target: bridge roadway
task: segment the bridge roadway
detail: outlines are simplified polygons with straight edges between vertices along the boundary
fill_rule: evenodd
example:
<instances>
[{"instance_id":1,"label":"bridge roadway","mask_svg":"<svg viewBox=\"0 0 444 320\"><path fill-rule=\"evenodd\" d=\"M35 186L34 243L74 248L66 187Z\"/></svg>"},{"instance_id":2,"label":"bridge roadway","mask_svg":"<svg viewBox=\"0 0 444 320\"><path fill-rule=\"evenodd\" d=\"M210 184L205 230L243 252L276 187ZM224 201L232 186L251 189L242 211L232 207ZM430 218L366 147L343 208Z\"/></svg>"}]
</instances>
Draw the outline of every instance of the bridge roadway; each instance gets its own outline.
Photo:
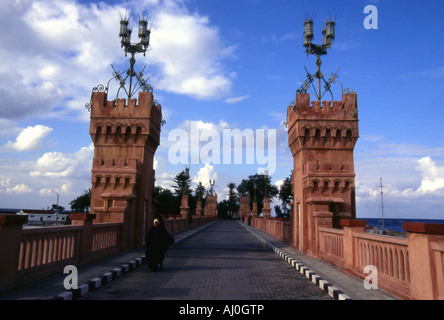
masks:
<instances>
[{"instance_id":1,"label":"bridge roadway","mask_svg":"<svg viewBox=\"0 0 444 320\"><path fill-rule=\"evenodd\" d=\"M109 285L95 290L80 299L106 300L110 299L117 300L161 299L176 300L259 300L332 299L329 295L322 291L268 248L256 237L237 222L224 220L217 223L196 234L168 251L165 260L165 269L161 272L151 273L146 266L140 268Z\"/></svg>"},{"instance_id":2,"label":"bridge roadway","mask_svg":"<svg viewBox=\"0 0 444 320\"><path fill-rule=\"evenodd\" d=\"M63 274L0 296L0 300L45 300L56 299L97 300L268 300L339 300L343 299L362 300L396 300L396 298L380 290L365 290L362 280L346 275L335 268L321 261L309 257L260 231L237 221L222 220L196 228L175 236L177 242L167 252L164 271L150 272L146 264L141 261L144 254L142 249L108 258L89 266L79 268L79 289L75 291L64 291L63 280L67 275Z\"/></svg>"}]
</instances>

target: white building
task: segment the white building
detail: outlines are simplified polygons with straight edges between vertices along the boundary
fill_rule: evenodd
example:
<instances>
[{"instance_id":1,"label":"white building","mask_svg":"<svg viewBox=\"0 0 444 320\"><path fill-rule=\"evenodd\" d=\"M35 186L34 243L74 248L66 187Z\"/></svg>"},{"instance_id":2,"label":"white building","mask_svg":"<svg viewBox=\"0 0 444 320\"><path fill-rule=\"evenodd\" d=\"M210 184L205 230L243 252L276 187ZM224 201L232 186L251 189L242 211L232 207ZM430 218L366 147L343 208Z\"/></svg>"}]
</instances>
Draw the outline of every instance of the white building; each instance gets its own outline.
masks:
<instances>
[{"instance_id":1,"label":"white building","mask_svg":"<svg viewBox=\"0 0 444 320\"><path fill-rule=\"evenodd\" d=\"M19 215L27 215L28 219L27 226L41 226L58 225L62 225L66 223L68 216L68 214L55 213L49 210L30 210L22 209L16 213Z\"/></svg>"}]
</instances>

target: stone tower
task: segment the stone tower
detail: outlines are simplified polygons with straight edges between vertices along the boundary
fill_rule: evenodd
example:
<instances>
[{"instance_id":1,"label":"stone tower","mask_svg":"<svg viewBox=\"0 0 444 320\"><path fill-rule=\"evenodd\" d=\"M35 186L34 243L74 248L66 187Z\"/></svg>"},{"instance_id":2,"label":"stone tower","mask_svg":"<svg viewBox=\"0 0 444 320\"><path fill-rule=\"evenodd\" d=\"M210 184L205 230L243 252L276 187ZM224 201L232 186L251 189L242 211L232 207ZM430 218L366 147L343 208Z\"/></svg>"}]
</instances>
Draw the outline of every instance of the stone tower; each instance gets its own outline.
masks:
<instances>
[{"instance_id":1,"label":"stone tower","mask_svg":"<svg viewBox=\"0 0 444 320\"><path fill-rule=\"evenodd\" d=\"M95 147L92 170L91 212L96 214L96 222L122 222L122 238L124 242L120 244L123 250L143 245L144 233L152 224L153 218L152 194L154 186L155 177L153 168L154 154L159 144L161 125L161 106L155 103L151 92L139 92L138 101L134 99L119 99L108 101L106 92L93 92L91 104L90 125L90 134Z\"/></svg>"},{"instance_id":2,"label":"stone tower","mask_svg":"<svg viewBox=\"0 0 444 320\"><path fill-rule=\"evenodd\" d=\"M340 227L340 218L356 218L355 205L355 178L353 153L355 144L359 136L357 110L357 99L356 94L343 94L342 101L323 101L322 106L320 101L310 102L310 95L306 93L297 93L295 105L289 106L287 110L288 132L289 145L294 159L294 167L292 177L292 186L294 198L294 205L292 214L293 238L294 245L302 251L314 254L317 252L318 244L317 231L319 227Z\"/></svg>"}]
</instances>

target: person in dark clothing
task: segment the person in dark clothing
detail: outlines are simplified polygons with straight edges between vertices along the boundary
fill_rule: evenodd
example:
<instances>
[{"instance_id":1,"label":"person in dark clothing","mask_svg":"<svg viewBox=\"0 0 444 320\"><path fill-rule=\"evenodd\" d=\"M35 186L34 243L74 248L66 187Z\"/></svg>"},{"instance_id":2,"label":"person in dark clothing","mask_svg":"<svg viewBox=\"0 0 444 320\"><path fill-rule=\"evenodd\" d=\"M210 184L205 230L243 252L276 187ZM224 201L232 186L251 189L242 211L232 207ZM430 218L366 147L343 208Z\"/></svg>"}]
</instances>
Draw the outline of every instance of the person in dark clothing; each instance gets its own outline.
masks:
<instances>
[{"instance_id":1,"label":"person in dark clothing","mask_svg":"<svg viewBox=\"0 0 444 320\"><path fill-rule=\"evenodd\" d=\"M160 265L161 271L163 267L164 256L170 245L174 244L174 238L168 233L163 224L159 219L155 219L153 226L146 235L146 257L148 264L148 268L153 271L157 271Z\"/></svg>"}]
</instances>

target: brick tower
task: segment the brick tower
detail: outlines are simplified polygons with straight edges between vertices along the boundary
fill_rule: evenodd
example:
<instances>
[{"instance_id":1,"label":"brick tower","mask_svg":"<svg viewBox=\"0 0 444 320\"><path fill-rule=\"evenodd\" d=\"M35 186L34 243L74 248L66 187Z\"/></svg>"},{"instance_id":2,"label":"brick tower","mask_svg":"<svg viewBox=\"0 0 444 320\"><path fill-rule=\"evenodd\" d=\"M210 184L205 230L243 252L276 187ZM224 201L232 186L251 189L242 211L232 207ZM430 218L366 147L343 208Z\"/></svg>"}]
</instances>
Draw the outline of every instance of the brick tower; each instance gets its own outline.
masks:
<instances>
[{"instance_id":1,"label":"brick tower","mask_svg":"<svg viewBox=\"0 0 444 320\"><path fill-rule=\"evenodd\" d=\"M106 92L93 92L91 104L90 125L90 134L95 147L92 170L91 212L96 214L96 222L122 222L122 237L121 249L127 249L142 246L144 238L144 233L152 224L153 217L152 198L154 183L153 156L159 144L161 125L161 106L154 102L152 92L139 92L138 101L134 99L119 99L108 101Z\"/></svg>"},{"instance_id":2,"label":"brick tower","mask_svg":"<svg viewBox=\"0 0 444 320\"><path fill-rule=\"evenodd\" d=\"M292 186L294 198L294 205L292 214L293 240L294 246L304 252L316 254L318 246L317 230L321 227L331 227L340 228L340 218L355 218L355 178L353 153L355 144L359 136L357 112L357 99L356 94L342 94L342 101L324 101L321 106L321 101L314 101L310 104L310 95L306 93L297 93L295 105L289 106L287 110L288 132L289 145L294 159L294 168L292 176Z\"/></svg>"}]
</instances>

